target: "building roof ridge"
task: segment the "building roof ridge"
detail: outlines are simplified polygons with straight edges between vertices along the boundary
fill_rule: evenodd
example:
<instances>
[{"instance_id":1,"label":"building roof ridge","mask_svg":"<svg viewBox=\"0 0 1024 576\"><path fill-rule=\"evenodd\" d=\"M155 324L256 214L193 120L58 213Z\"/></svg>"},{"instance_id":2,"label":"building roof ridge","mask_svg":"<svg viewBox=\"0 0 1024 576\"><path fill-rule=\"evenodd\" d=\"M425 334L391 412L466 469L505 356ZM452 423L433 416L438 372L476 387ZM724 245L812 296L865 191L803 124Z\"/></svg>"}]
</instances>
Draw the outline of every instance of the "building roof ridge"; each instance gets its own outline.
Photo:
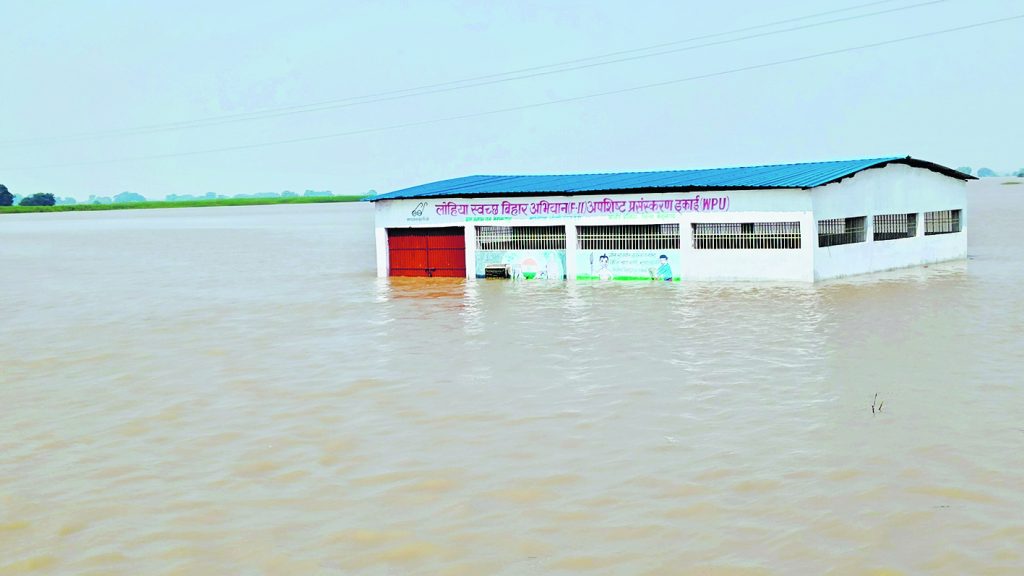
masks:
<instances>
[{"instance_id":1,"label":"building roof ridge","mask_svg":"<svg viewBox=\"0 0 1024 576\"><path fill-rule=\"evenodd\" d=\"M697 190L704 189L752 189L811 188L839 181L868 169L881 167L893 163L900 163L937 172L947 176L965 180L973 177L934 163L905 156L880 157L776 164L648 171L545 174L478 174L447 179L418 185L370 197L367 201L427 197L478 196L548 194L571 194L651 189Z\"/></svg>"}]
</instances>

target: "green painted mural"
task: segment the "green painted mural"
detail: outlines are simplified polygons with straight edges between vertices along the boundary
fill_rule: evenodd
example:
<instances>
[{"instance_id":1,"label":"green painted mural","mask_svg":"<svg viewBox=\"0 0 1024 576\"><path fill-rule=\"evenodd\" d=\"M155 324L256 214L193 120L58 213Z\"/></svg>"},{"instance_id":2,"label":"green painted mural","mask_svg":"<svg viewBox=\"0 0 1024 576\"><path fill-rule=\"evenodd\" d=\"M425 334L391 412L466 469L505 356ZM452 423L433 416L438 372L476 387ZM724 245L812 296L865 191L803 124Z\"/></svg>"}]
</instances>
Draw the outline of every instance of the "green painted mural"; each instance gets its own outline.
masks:
<instances>
[{"instance_id":1,"label":"green painted mural","mask_svg":"<svg viewBox=\"0 0 1024 576\"><path fill-rule=\"evenodd\" d=\"M656 280L669 281L678 280L681 268L679 250L576 250L577 280Z\"/></svg>"},{"instance_id":2,"label":"green painted mural","mask_svg":"<svg viewBox=\"0 0 1024 576\"><path fill-rule=\"evenodd\" d=\"M481 250L476 252L476 277L484 277L486 265L495 264L507 264L510 268L512 278L529 280L538 279L554 279L561 280L565 279L565 267L566 254L565 250Z\"/></svg>"}]
</instances>

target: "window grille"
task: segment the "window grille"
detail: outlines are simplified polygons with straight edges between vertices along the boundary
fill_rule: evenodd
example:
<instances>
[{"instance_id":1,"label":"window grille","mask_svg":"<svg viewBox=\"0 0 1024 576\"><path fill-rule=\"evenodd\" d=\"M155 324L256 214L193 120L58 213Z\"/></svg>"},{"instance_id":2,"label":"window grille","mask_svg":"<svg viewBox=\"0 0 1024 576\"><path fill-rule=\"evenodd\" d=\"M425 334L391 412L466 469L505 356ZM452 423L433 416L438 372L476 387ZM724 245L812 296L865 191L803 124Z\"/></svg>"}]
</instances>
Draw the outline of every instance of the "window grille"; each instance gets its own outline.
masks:
<instances>
[{"instance_id":1,"label":"window grille","mask_svg":"<svg viewBox=\"0 0 1024 576\"><path fill-rule=\"evenodd\" d=\"M865 229L866 217L852 217L846 218L818 220L818 246L823 247L863 242L866 238Z\"/></svg>"},{"instance_id":2,"label":"window grille","mask_svg":"<svg viewBox=\"0 0 1024 576\"><path fill-rule=\"evenodd\" d=\"M954 210L949 210L930 212L925 212L925 235L932 235L952 233L957 233L961 231L961 210L958 209Z\"/></svg>"},{"instance_id":3,"label":"window grille","mask_svg":"<svg viewBox=\"0 0 1024 576\"><path fill-rule=\"evenodd\" d=\"M476 246L478 250L528 250L532 249L551 250L564 250L566 246L564 226L477 226Z\"/></svg>"},{"instance_id":4,"label":"window grille","mask_svg":"<svg viewBox=\"0 0 1024 576\"><path fill-rule=\"evenodd\" d=\"M698 249L799 249L801 244L800 222L761 222L759 223L693 223L693 248Z\"/></svg>"},{"instance_id":5,"label":"window grille","mask_svg":"<svg viewBox=\"0 0 1024 576\"><path fill-rule=\"evenodd\" d=\"M908 213L906 214L895 214L875 215L873 218L873 241L882 241L906 238L910 238L916 236L917 226L917 213Z\"/></svg>"},{"instance_id":6,"label":"window grille","mask_svg":"<svg viewBox=\"0 0 1024 576\"><path fill-rule=\"evenodd\" d=\"M623 225L579 226L577 234L577 245L579 249L611 250L680 249L680 233L678 224L652 224L650 225Z\"/></svg>"}]
</instances>

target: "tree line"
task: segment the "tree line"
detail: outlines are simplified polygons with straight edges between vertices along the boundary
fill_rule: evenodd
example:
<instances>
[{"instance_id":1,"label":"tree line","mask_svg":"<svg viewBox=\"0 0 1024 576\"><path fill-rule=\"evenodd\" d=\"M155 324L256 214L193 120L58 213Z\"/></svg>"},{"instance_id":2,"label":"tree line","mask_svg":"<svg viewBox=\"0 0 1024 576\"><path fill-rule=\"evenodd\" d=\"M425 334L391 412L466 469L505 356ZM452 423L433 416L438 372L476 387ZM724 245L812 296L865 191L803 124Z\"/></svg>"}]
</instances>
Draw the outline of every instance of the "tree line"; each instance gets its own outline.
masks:
<instances>
[{"instance_id":1,"label":"tree line","mask_svg":"<svg viewBox=\"0 0 1024 576\"><path fill-rule=\"evenodd\" d=\"M980 178L991 177L1024 177L1024 167L1015 172L999 173L987 167L983 167L978 169L974 175ZM968 175L972 175L972 168L967 166L958 167L957 170Z\"/></svg>"},{"instance_id":2,"label":"tree line","mask_svg":"<svg viewBox=\"0 0 1024 576\"><path fill-rule=\"evenodd\" d=\"M53 194L47 193L37 193L20 199L17 205L24 206L52 206L56 204L56 199ZM0 206L10 206L14 204L15 197L4 184L0 184Z\"/></svg>"},{"instance_id":3,"label":"tree line","mask_svg":"<svg viewBox=\"0 0 1024 576\"><path fill-rule=\"evenodd\" d=\"M6 186L0 184L0 206L10 206L16 204L22 206L36 206L71 205L79 203L72 197L61 198L49 193L38 193L21 198L11 193ZM333 192L329 190L306 190L303 194L286 190L280 193L273 192L246 194L236 194L232 198L277 198L327 196L334 196ZM88 204L115 204L129 202L146 202L147 198L138 193L125 191L112 197L91 195L84 202ZM209 200L227 199L232 197L209 192L203 195L179 195L173 194L167 195L164 201L172 202L176 201Z\"/></svg>"}]
</instances>

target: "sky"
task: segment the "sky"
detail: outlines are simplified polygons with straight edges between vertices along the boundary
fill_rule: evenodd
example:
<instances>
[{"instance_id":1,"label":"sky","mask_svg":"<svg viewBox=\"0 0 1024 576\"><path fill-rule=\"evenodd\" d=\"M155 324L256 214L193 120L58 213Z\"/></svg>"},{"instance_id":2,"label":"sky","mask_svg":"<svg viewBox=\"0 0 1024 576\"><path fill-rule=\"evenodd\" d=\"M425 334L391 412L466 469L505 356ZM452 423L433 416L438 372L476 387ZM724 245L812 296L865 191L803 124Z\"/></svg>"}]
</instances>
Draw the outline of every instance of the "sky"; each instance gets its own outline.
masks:
<instances>
[{"instance_id":1,"label":"sky","mask_svg":"<svg viewBox=\"0 0 1024 576\"><path fill-rule=\"evenodd\" d=\"M385 192L432 181L473 174L533 174L637 171L750 165L907 155L951 166L989 167L1001 172L1024 168L1024 129L1019 102L1024 101L1024 18L942 32L1024 14L1022 0L650 1L369 1L325 0L180 2L0 0L0 21L5 22L0 85L0 181L16 194L48 193L80 199L132 191L157 200L169 194L234 194L314 189L343 194Z\"/></svg>"}]
</instances>

